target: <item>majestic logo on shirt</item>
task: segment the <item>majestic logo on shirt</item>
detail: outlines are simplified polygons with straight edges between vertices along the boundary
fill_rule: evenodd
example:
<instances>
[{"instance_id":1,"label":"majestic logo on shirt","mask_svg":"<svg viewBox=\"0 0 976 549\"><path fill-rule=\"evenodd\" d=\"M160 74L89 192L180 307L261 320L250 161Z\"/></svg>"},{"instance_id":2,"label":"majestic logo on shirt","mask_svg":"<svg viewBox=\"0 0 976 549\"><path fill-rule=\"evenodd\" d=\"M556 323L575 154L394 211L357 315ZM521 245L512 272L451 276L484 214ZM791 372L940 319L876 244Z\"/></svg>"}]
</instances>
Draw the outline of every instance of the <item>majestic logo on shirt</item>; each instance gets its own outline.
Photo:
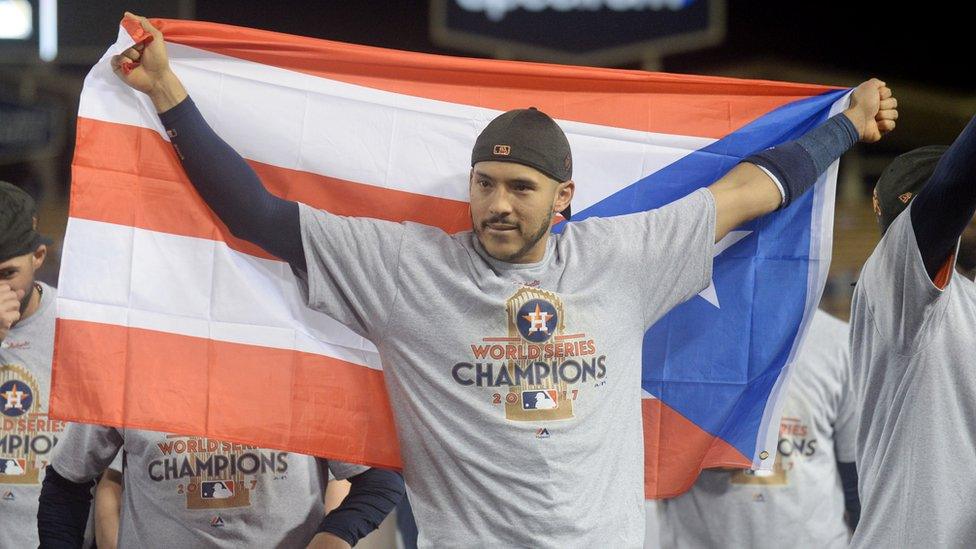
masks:
<instances>
[{"instance_id":1,"label":"majestic logo on shirt","mask_svg":"<svg viewBox=\"0 0 976 549\"><path fill-rule=\"evenodd\" d=\"M492 403L504 407L506 419L514 421L541 421L569 419L574 417L573 407L581 384L602 380L606 375L605 355L598 355L595 342L583 333L567 333L565 306L558 294L535 287L520 286L506 302L505 311L507 335L484 337L480 343L472 345L470 361L458 362L452 367L452 378L462 386L496 387L505 391L492 394Z\"/></svg>"},{"instance_id":2,"label":"majestic logo on shirt","mask_svg":"<svg viewBox=\"0 0 976 549\"><path fill-rule=\"evenodd\" d=\"M0 441L0 484L39 484L43 470L48 463L46 457L57 442L56 434L63 430L65 422L49 420L43 406L41 386L28 369L14 364L5 364L0 367Z\"/></svg>"},{"instance_id":3,"label":"majestic logo on shirt","mask_svg":"<svg viewBox=\"0 0 976 549\"><path fill-rule=\"evenodd\" d=\"M537 429L536 433L536 437L539 438L550 438L550 433L548 429L544 427L542 428Z\"/></svg>"},{"instance_id":4,"label":"majestic logo on shirt","mask_svg":"<svg viewBox=\"0 0 976 549\"><path fill-rule=\"evenodd\" d=\"M5 491L5 492L2 499L5 501L13 501L16 499L14 494L11 491L7 490L9 491Z\"/></svg>"},{"instance_id":5,"label":"majestic logo on shirt","mask_svg":"<svg viewBox=\"0 0 976 549\"><path fill-rule=\"evenodd\" d=\"M225 522L218 514L211 519L210 524L211 527L217 527L217 528L225 526Z\"/></svg>"},{"instance_id":6,"label":"majestic logo on shirt","mask_svg":"<svg viewBox=\"0 0 976 549\"><path fill-rule=\"evenodd\" d=\"M33 401L33 392L26 382L16 379L5 382L0 387L0 402L2 402L2 413L7 416L14 417L20 416L28 411Z\"/></svg>"},{"instance_id":7,"label":"majestic logo on shirt","mask_svg":"<svg viewBox=\"0 0 976 549\"><path fill-rule=\"evenodd\" d=\"M155 482L170 482L178 494L185 496L187 509L221 509L251 506L251 492L256 488L259 478L266 475L277 476L286 474L288 469L288 453L261 449L255 446L181 435L166 435L166 440L155 444L162 457L149 461L147 469L149 478Z\"/></svg>"}]
</instances>

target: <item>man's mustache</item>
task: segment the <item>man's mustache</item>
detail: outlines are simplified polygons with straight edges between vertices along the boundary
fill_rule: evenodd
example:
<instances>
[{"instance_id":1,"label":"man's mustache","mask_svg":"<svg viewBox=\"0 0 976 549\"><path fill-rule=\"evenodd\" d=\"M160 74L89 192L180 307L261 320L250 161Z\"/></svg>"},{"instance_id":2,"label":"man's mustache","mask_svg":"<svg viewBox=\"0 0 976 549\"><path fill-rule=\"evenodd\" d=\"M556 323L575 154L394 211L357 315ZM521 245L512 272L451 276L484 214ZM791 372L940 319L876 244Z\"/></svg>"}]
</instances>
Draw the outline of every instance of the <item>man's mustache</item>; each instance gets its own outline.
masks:
<instances>
[{"instance_id":1,"label":"man's mustache","mask_svg":"<svg viewBox=\"0 0 976 549\"><path fill-rule=\"evenodd\" d=\"M506 225L518 228L519 224L511 220L505 216L496 216L485 220L481 224L482 228L486 228L490 224L495 224Z\"/></svg>"}]
</instances>

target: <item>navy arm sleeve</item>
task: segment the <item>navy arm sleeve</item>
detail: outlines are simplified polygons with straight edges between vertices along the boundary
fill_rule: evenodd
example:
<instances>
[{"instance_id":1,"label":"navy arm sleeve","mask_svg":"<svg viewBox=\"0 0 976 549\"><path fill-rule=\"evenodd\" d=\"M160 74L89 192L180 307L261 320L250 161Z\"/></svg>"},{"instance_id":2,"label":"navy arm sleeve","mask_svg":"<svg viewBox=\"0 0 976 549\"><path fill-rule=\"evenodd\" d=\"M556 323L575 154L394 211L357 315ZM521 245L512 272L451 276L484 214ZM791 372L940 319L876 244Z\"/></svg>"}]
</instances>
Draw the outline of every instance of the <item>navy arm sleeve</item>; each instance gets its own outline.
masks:
<instances>
[{"instance_id":1,"label":"navy arm sleeve","mask_svg":"<svg viewBox=\"0 0 976 549\"><path fill-rule=\"evenodd\" d=\"M266 190L257 175L238 153L219 137L206 122L192 100L188 97L176 106L159 115L188 177L202 198L236 237L256 244L271 254L282 259L298 270L306 271L306 262L301 238L298 203L275 197Z\"/></svg>"},{"instance_id":2,"label":"navy arm sleeve","mask_svg":"<svg viewBox=\"0 0 976 549\"><path fill-rule=\"evenodd\" d=\"M841 112L799 138L765 150L747 157L743 161L762 167L778 181L784 194L783 207L787 206L813 186L819 177L833 162L841 156L858 141L859 135L856 128L847 116Z\"/></svg>"},{"instance_id":3,"label":"navy arm sleeve","mask_svg":"<svg viewBox=\"0 0 976 549\"><path fill-rule=\"evenodd\" d=\"M848 525L852 531L856 529L859 520L861 508L858 493L858 477L855 464L854 462L842 462L838 461L837 464L842 487L847 515Z\"/></svg>"},{"instance_id":4,"label":"navy arm sleeve","mask_svg":"<svg viewBox=\"0 0 976 549\"><path fill-rule=\"evenodd\" d=\"M350 491L340 506L328 514L323 520L319 528L319 532L327 532L337 536L353 546L362 538L377 528L383 520L401 500L404 494L404 483L400 474L390 471L373 468L348 479L351 484Z\"/></svg>"},{"instance_id":5,"label":"navy arm sleeve","mask_svg":"<svg viewBox=\"0 0 976 549\"><path fill-rule=\"evenodd\" d=\"M933 279L955 246L962 233L976 212L976 117L974 117L938 162L934 172L926 184L915 197L910 211L912 224L919 249L927 272Z\"/></svg>"},{"instance_id":6,"label":"navy arm sleeve","mask_svg":"<svg viewBox=\"0 0 976 549\"><path fill-rule=\"evenodd\" d=\"M48 465L42 485L37 514L37 524L40 547L47 549L56 549L81 548L88 520L94 482L76 483L61 476L52 466Z\"/></svg>"}]
</instances>

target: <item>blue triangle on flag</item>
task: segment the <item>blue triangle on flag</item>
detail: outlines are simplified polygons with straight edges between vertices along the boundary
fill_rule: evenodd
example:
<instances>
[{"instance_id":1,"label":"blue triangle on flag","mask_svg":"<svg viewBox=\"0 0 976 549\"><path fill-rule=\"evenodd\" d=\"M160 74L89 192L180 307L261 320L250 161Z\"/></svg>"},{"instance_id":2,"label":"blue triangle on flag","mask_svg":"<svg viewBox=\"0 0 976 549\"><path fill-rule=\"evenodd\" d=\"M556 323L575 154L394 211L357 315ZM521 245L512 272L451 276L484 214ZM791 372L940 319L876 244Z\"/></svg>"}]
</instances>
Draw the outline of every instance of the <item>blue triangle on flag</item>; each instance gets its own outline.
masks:
<instances>
[{"instance_id":1,"label":"blue triangle on flag","mask_svg":"<svg viewBox=\"0 0 976 549\"><path fill-rule=\"evenodd\" d=\"M713 263L713 279L720 307L696 297L676 307L649 329L644 338L642 388L707 432L721 437L749 457L753 456L767 400L785 364L801 320L808 293L808 274L810 267L810 223L813 212L813 193L808 193L786 208L737 228L753 232L722 253ZM606 217L643 211L663 206L717 180L749 154L798 137L824 121L834 103L850 90L836 90L781 106L703 149L694 152L573 215L573 223L591 216ZM559 233L567 223L560 223L553 230Z\"/></svg>"}]
</instances>

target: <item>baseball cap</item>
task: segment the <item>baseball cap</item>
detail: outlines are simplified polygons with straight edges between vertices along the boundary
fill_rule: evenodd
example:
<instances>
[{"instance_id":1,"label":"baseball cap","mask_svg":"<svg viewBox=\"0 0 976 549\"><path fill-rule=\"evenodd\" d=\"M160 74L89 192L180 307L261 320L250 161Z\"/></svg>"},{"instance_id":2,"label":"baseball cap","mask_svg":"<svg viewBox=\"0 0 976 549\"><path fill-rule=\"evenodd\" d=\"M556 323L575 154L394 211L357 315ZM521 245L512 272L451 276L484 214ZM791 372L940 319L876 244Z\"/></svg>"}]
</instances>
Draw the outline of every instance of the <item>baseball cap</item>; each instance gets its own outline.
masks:
<instances>
[{"instance_id":1,"label":"baseball cap","mask_svg":"<svg viewBox=\"0 0 976 549\"><path fill-rule=\"evenodd\" d=\"M0 181L0 262L32 252L42 244L51 244L50 240L40 235L36 230L37 219L36 206L32 197L22 189L8 182Z\"/></svg>"},{"instance_id":2,"label":"baseball cap","mask_svg":"<svg viewBox=\"0 0 976 549\"><path fill-rule=\"evenodd\" d=\"M472 152L471 165L484 161L498 161L519 163L533 168L559 182L563 182L572 179L572 159L570 146L565 134L552 118L534 107L511 110L500 115L490 122L477 138ZM560 213L568 220L572 210L568 207Z\"/></svg>"},{"instance_id":3,"label":"baseball cap","mask_svg":"<svg viewBox=\"0 0 976 549\"><path fill-rule=\"evenodd\" d=\"M939 160L948 147L938 144L915 149L897 157L885 168L874 189L873 205L883 234L899 214L906 209L913 198L924 186L933 173Z\"/></svg>"}]
</instances>

